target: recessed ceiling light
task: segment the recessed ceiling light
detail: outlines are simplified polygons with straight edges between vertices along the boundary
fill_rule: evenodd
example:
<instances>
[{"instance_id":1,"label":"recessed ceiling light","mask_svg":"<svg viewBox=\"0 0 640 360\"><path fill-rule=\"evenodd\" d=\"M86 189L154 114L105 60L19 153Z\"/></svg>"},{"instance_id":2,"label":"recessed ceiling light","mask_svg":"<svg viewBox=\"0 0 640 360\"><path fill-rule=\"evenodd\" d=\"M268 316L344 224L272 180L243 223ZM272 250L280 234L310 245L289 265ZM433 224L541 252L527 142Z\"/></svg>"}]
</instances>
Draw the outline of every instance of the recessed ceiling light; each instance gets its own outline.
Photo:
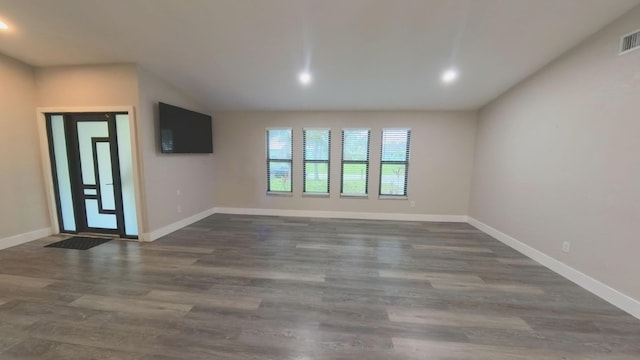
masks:
<instances>
[{"instance_id":1,"label":"recessed ceiling light","mask_svg":"<svg viewBox=\"0 0 640 360\"><path fill-rule=\"evenodd\" d=\"M312 82L313 78L311 73L307 71L303 71L298 75L298 79L301 84L305 86L309 85Z\"/></svg>"},{"instance_id":2,"label":"recessed ceiling light","mask_svg":"<svg viewBox=\"0 0 640 360\"><path fill-rule=\"evenodd\" d=\"M448 69L443 73L441 78L443 83L450 83L454 81L458 78L458 74L457 70L453 69Z\"/></svg>"},{"instance_id":3,"label":"recessed ceiling light","mask_svg":"<svg viewBox=\"0 0 640 360\"><path fill-rule=\"evenodd\" d=\"M10 27L7 24L1 21L0 22L0 30L6 30Z\"/></svg>"}]
</instances>

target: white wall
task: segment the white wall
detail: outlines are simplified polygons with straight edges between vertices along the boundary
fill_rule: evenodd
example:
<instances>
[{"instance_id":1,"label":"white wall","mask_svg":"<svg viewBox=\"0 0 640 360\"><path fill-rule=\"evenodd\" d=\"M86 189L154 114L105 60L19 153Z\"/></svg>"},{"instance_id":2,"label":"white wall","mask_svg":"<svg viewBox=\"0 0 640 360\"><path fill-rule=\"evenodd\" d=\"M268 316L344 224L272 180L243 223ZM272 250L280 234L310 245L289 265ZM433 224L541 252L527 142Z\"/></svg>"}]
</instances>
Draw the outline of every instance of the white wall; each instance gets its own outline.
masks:
<instances>
[{"instance_id":1,"label":"white wall","mask_svg":"<svg viewBox=\"0 0 640 360\"><path fill-rule=\"evenodd\" d=\"M89 107L112 106L134 106L136 110L136 123L138 159L143 207L141 212L142 220L141 234L148 233L191 216L213 208L213 155L164 155L159 153L157 121L157 102L160 101L202 112L208 112L206 108L198 104L190 97L136 65L132 64L107 64L52 67L36 69L37 90L37 106L42 107ZM181 213L176 210L179 204L182 209ZM181 191L181 196L176 194L177 189Z\"/></svg>"},{"instance_id":2,"label":"white wall","mask_svg":"<svg viewBox=\"0 0 640 360\"><path fill-rule=\"evenodd\" d=\"M640 6L631 11L577 47L491 103L479 112L479 118L473 187L470 216L530 246L627 295L640 299L640 239L638 228L640 221L640 96L640 51L618 57L618 46L621 35L640 28ZM563 241L571 242L571 252L567 255L560 250Z\"/></svg>"},{"instance_id":3,"label":"white wall","mask_svg":"<svg viewBox=\"0 0 640 360\"><path fill-rule=\"evenodd\" d=\"M34 73L31 67L0 54L0 243L0 248L4 247L2 239L29 233L50 227L40 156L39 142L36 121L36 90Z\"/></svg>"},{"instance_id":4,"label":"white wall","mask_svg":"<svg viewBox=\"0 0 640 360\"><path fill-rule=\"evenodd\" d=\"M216 166L215 203L217 207L302 210L443 215L467 215L476 125L476 112L248 112L215 114L214 123L214 151L217 159ZM408 184L408 200L378 200L378 185L381 135L381 129L391 127L411 128L411 149ZM371 128L369 199L340 198L341 129L357 127ZM331 128L332 133L330 198L302 197L302 131L304 127ZM266 160L265 131L266 127L292 127L294 139L293 197L266 195ZM410 201L415 201L416 207L410 207Z\"/></svg>"},{"instance_id":5,"label":"white wall","mask_svg":"<svg viewBox=\"0 0 640 360\"><path fill-rule=\"evenodd\" d=\"M106 65L88 65L36 68L37 94L37 107L87 107L110 106L135 106L138 101L137 67L133 64L110 64Z\"/></svg>"},{"instance_id":6,"label":"white wall","mask_svg":"<svg viewBox=\"0 0 640 360\"><path fill-rule=\"evenodd\" d=\"M213 198L213 190L217 184L214 180L214 160L217 154L161 154L158 142L159 136L157 102L162 102L200 112L211 114L209 110L179 90L143 69L138 68L139 90L139 105L138 110L139 126L138 130L139 144L139 150L143 158L143 184L148 221L147 230L154 231L194 215L210 210L214 207ZM176 211L179 205L183 211ZM176 194L179 189L180 195Z\"/></svg>"}]
</instances>

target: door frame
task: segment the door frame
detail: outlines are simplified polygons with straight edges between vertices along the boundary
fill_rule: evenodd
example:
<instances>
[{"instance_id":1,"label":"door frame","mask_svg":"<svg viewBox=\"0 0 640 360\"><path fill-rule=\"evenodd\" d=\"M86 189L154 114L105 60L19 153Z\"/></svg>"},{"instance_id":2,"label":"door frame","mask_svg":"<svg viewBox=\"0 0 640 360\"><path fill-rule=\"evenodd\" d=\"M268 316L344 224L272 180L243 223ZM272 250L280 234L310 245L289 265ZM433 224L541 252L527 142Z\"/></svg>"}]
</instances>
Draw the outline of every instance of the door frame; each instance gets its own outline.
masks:
<instances>
[{"instance_id":1,"label":"door frame","mask_svg":"<svg viewBox=\"0 0 640 360\"><path fill-rule=\"evenodd\" d=\"M38 107L36 110L37 122L40 144L40 151L43 174L47 199L48 211L50 219L51 228L54 234L60 233L58 208L57 205L51 163L49 144L47 133L46 116L47 113L97 113L101 112L116 113L127 113L129 118L130 134L130 139L132 154L133 175L136 209L136 214L138 229L138 241L147 241L147 234L143 225L143 221L145 213L142 199L141 172L142 160L140 156L141 151L136 129L138 129L134 106L106 106L102 107Z\"/></svg>"}]
</instances>

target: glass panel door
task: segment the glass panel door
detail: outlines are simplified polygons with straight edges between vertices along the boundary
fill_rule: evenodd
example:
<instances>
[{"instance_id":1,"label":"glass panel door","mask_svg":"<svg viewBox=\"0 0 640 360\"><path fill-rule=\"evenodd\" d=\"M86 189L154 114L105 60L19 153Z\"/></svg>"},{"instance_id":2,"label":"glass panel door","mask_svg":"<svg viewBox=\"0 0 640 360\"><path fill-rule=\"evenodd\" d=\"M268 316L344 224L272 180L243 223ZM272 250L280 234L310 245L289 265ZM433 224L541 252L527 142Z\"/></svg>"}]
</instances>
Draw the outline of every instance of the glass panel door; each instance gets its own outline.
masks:
<instances>
[{"instance_id":1,"label":"glass panel door","mask_svg":"<svg viewBox=\"0 0 640 360\"><path fill-rule=\"evenodd\" d=\"M64 114L47 114L49 140L60 226L64 232L94 232L116 234L125 237L134 237L138 235L135 200L129 118L127 114L107 113L68 113Z\"/></svg>"},{"instance_id":2,"label":"glass panel door","mask_svg":"<svg viewBox=\"0 0 640 360\"><path fill-rule=\"evenodd\" d=\"M47 114L47 126L52 169L60 229L66 232L89 232L117 234L123 237L136 238L138 234L131 143L130 123L128 114L110 113L67 113L65 114Z\"/></svg>"},{"instance_id":3,"label":"glass panel door","mask_svg":"<svg viewBox=\"0 0 640 360\"><path fill-rule=\"evenodd\" d=\"M115 199L109 135L108 121L76 121L80 165L80 176L82 192L81 196L84 201L87 228L118 230L118 225L116 216Z\"/></svg>"}]
</instances>

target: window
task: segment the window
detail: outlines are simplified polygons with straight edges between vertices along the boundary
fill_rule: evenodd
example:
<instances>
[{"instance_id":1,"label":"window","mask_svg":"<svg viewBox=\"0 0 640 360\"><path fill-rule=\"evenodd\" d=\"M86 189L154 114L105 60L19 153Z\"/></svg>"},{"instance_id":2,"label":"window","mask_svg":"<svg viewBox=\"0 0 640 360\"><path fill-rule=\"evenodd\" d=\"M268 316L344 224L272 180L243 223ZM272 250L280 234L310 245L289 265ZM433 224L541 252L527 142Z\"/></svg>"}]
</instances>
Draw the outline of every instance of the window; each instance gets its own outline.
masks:
<instances>
[{"instance_id":1,"label":"window","mask_svg":"<svg viewBox=\"0 0 640 360\"><path fill-rule=\"evenodd\" d=\"M366 196L368 192L369 141L370 135L370 129L346 129L342 131L342 155L341 194L348 196Z\"/></svg>"},{"instance_id":2,"label":"window","mask_svg":"<svg viewBox=\"0 0 640 360\"><path fill-rule=\"evenodd\" d=\"M292 193L292 187L291 174L292 172L292 129L267 129L267 191L274 193Z\"/></svg>"},{"instance_id":3,"label":"window","mask_svg":"<svg viewBox=\"0 0 640 360\"><path fill-rule=\"evenodd\" d=\"M381 158L380 181L380 195L385 196L407 196L407 187L408 167L410 136L410 130L406 129L383 129L382 135Z\"/></svg>"},{"instance_id":4,"label":"window","mask_svg":"<svg viewBox=\"0 0 640 360\"><path fill-rule=\"evenodd\" d=\"M330 129L303 129L303 158L304 162L303 167L303 192L309 194L329 194L329 190L330 168L329 164L330 154Z\"/></svg>"}]
</instances>

